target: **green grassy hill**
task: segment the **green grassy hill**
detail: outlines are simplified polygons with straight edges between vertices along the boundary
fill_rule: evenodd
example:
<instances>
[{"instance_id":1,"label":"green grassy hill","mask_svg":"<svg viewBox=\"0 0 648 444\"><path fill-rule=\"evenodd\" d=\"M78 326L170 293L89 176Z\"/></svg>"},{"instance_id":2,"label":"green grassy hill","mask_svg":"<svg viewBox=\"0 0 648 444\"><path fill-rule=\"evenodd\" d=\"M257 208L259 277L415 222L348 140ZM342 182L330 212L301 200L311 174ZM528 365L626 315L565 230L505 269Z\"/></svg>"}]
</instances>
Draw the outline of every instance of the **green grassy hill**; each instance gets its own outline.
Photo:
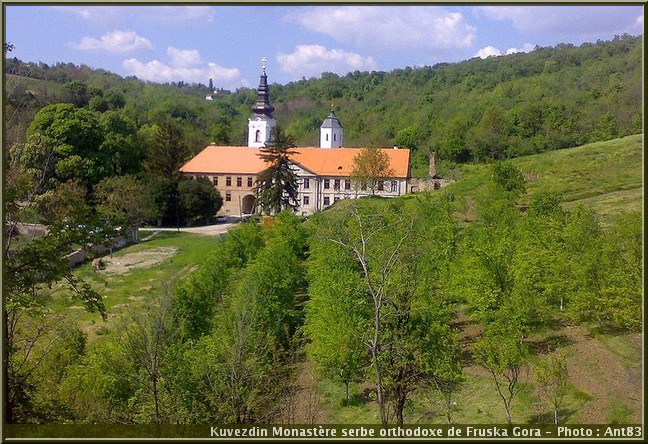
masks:
<instances>
[{"instance_id":1,"label":"green grassy hill","mask_svg":"<svg viewBox=\"0 0 648 444\"><path fill-rule=\"evenodd\" d=\"M635 135L622 138L589 144L574 148L554 151L514 159L510 161L524 173L527 183L527 193L524 200L541 190L559 193L563 196L565 209L572 208L579 204L585 204L592 207L604 221L610 216L621 212L641 210L643 191L643 135ZM454 170L447 171L446 176L456 177L457 181L446 187L447 191L470 200L485 191L491 169L489 165L464 165Z\"/></svg>"}]
</instances>

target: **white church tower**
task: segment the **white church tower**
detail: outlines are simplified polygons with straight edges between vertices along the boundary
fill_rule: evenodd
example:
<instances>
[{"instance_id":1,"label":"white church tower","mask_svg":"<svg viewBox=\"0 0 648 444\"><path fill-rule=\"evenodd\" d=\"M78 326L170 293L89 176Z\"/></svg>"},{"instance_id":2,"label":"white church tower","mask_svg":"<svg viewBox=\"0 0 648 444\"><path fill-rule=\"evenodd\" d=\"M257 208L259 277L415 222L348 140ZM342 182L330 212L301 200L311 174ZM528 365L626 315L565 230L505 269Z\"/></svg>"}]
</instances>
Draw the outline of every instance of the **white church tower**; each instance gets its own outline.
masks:
<instances>
[{"instance_id":1,"label":"white church tower","mask_svg":"<svg viewBox=\"0 0 648 444\"><path fill-rule=\"evenodd\" d=\"M276 125L276 121L273 116L274 107L270 104L269 99L266 69L266 63L267 59L263 56L262 63L262 73L258 90L256 103L252 109L254 115L249 119L248 130L248 147L263 147L266 142L270 140L272 130Z\"/></svg>"},{"instance_id":2,"label":"white church tower","mask_svg":"<svg viewBox=\"0 0 648 444\"><path fill-rule=\"evenodd\" d=\"M344 133L342 125L339 119L335 114L332 106L331 108L329 116L325 119L320 128L320 148L339 148L343 146L343 133Z\"/></svg>"}]
</instances>

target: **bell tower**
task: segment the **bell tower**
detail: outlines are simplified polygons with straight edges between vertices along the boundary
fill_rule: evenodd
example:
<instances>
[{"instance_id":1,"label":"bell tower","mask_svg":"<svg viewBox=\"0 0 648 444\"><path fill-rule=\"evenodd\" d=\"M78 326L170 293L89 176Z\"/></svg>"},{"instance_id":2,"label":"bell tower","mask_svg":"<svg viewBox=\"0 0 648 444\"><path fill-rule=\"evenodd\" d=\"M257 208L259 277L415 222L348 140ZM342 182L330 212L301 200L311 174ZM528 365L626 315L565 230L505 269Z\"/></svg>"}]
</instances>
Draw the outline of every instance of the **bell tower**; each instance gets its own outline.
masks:
<instances>
[{"instance_id":1,"label":"bell tower","mask_svg":"<svg viewBox=\"0 0 648 444\"><path fill-rule=\"evenodd\" d=\"M271 138L272 129L276 126L276 121L273 116L274 107L270 105L266 71L266 64L267 60L265 56L262 59L262 72L258 89L256 103L252 108L253 114L248 123L248 147L263 147L267 141Z\"/></svg>"},{"instance_id":2,"label":"bell tower","mask_svg":"<svg viewBox=\"0 0 648 444\"><path fill-rule=\"evenodd\" d=\"M331 104L330 115L325 119L320 128L320 148L339 148L343 146L343 140L344 134L343 127L338 117L336 116L332 105Z\"/></svg>"}]
</instances>

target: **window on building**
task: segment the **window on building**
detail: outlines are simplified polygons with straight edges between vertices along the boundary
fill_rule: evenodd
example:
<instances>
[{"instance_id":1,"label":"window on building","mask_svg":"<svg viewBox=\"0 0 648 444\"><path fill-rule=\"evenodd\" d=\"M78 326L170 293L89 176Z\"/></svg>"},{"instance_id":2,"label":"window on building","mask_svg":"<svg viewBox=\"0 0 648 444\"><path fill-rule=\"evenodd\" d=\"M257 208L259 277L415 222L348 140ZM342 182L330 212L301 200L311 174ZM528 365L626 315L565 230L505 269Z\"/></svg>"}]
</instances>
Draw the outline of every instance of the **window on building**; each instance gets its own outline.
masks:
<instances>
[{"instance_id":1,"label":"window on building","mask_svg":"<svg viewBox=\"0 0 648 444\"><path fill-rule=\"evenodd\" d=\"M218 186L218 176L213 176L212 181L214 186Z\"/></svg>"},{"instance_id":2,"label":"window on building","mask_svg":"<svg viewBox=\"0 0 648 444\"><path fill-rule=\"evenodd\" d=\"M333 141L336 141L336 134L333 134Z\"/></svg>"},{"instance_id":3,"label":"window on building","mask_svg":"<svg viewBox=\"0 0 648 444\"><path fill-rule=\"evenodd\" d=\"M252 187L253 185L253 179L252 177L248 177L247 180L247 185L248 187Z\"/></svg>"},{"instance_id":4,"label":"window on building","mask_svg":"<svg viewBox=\"0 0 648 444\"><path fill-rule=\"evenodd\" d=\"M256 130L255 135L255 142L261 142L261 132L260 130Z\"/></svg>"},{"instance_id":5,"label":"window on building","mask_svg":"<svg viewBox=\"0 0 648 444\"><path fill-rule=\"evenodd\" d=\"M329 136L327 133L325 136L325 140L328 141L329 141Z\"/></svg>"},{"instance_id":6,"label":"window on building","mask_svg":"<svg viewBox=\"0 0 648 444\"><path fill-rule=\"evenodd\" d=\"M334 182L334 188L335 190L339 190L340 188L340 181L339 179L335 179Z\"/></svg>"},{"instance_id":7,"label":"window on building","mask_svg":"<svg viewBox=\"0 0 648 444\"><path fill-rule=\"evenodd\" d=\"M303 198L303 204L304 206L309 205L309 201L310 201L309 195L304 195Z\"/></svg>"},{"instance_id":8,"label":"window on building","mask_svg":"<svg viewBox=\"0 0 648 444\"><path fill-rule=\"evenodd\" d=\"M232 196L230 192L227 192L225 196L225 200L228 202L230 202L232 200Z\"/></svg>"},{"instance_id":9,"label":"window on building","mask_svg":"<svg viewBox=\"0 0 648 444\"><path fill-rule=\"evenodd\" d=\"M391 181L391 192L398 192L398 182L394 180L395 181Z\"/></svg>"},{"instance_id":10,"label":"window on building","mask_svg":"<svg viewBox=\"0 0 648 444\"><path fill-rule=\"evenodd\" d=\"M383 181L379 181L378 184L378 191L384 191L384 183Z\"/></svg>"},{"instance_id":11,"label":"window on building","mask_svg":"<svg viewBox=\"0 0 648 444\"><path fill-rule=\"evenodd\" d=\"M331 205L330 204L330 198L329 196L325 196L323 200L325 206Z\"/></svg>"},{"instance_id":12,"label":"window on building","mask_svg":"<svg viewBox=\"0 0 648 444\"><path fill-rule=\"evenodd\" d=\"M351 181L350 179L346 179L345 182L345 190L350 190L351 188Z\"/></svg>"},{"instance_id":13,"label":"window on building","mask_svg":"<svg viewBox=\"0 0 648 444\"><path fill-rule=\"evenodd\" d=\"M232 178L229 176L227 176L226 179L226 186L231 186L232 182Z\"/></svg>"},{"instance_id":14,"label":"window on building","mask_svg":"<svg viewBox=\"0 0 648 444\"><path fill-rule=\"evenodd\" d=\"M329 179L325 179L324 182L324 189L330 189L330 181Z\"/></svg>"},{"instance_id":15,"label":"window on building","mask_svg":"<svg viewBox=\"0 0 648 444\"><path fill-rule=\"evenodd\" d=\"M241 187L242 185L242 177L237 177L236 179L236 183L237 187Z\"/></svg>"},{"instance_id":16,"label":"window on building","mask_svg":"<svg viewBox=\"0 0 648 444\"><path fill-rule=\"evenodd\" d=\"M340 200L340 197L336 196L334 198L334 202L338 202L336 201Z\"/></svg>"},{"instance_id":17,"label":"window on building","mask_svg":"<svg viewBox=\"0 0 648 444\"><path fill-rule=\"evenodd\" d=\"M303 184L303 188L305 189L309 189L310 187L310 179L306 178L305 177Z\"/></svg>"}]
</instances>

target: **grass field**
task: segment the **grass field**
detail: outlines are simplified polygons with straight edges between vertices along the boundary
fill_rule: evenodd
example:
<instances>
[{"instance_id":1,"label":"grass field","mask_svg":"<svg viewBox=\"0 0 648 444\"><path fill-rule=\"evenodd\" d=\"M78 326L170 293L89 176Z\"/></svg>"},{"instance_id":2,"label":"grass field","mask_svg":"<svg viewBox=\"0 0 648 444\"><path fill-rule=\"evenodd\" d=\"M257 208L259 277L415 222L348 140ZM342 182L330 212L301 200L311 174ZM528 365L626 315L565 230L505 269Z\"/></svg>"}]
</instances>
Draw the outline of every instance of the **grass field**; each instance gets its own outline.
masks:
<instances>
[{"instance_id":1,"label":"grass field","mask_svg":"<svg viewBox=\"0 0 648 444\"><path fill-rule=\"evenodd\" d=\"M559 193L563 196L565 209L569 209L581 203L592 207L604 220L620 212L642 210L643 184L643 135L632 135L624 138L590 144L574 148L555 151L513 159L510 161L523 172L527 180L527 194L523 201L540 190ZM461 178L446 188L448 192L471 199L484 191L489 178L490 170L489 165L464 165L453 172Z\"/></svg>"},{"instance_id":2,"label":"grass field","mask_svg":"<svg viewBox=\"0 0 648 444\"><path fill-rule=\"evenodd\" d=\"M206 260L210 251L220 238L216 236L208 236L186 233L163 232L146 241L115 252L112 259L106 256L106 269L93 271L90 262L77 267L76 273L102 295L108 312L108 322L103 322L98 314L87 313L81 306L70 300L69 294L59 286L52 291L49 307L55 314L62 315L76 322L88 332L90 342L97 337L109 333L117 320L127 313L134 312L149 299L159 296L166 287L172 287L174 283Z\"/></svg>"}]
</instances>

